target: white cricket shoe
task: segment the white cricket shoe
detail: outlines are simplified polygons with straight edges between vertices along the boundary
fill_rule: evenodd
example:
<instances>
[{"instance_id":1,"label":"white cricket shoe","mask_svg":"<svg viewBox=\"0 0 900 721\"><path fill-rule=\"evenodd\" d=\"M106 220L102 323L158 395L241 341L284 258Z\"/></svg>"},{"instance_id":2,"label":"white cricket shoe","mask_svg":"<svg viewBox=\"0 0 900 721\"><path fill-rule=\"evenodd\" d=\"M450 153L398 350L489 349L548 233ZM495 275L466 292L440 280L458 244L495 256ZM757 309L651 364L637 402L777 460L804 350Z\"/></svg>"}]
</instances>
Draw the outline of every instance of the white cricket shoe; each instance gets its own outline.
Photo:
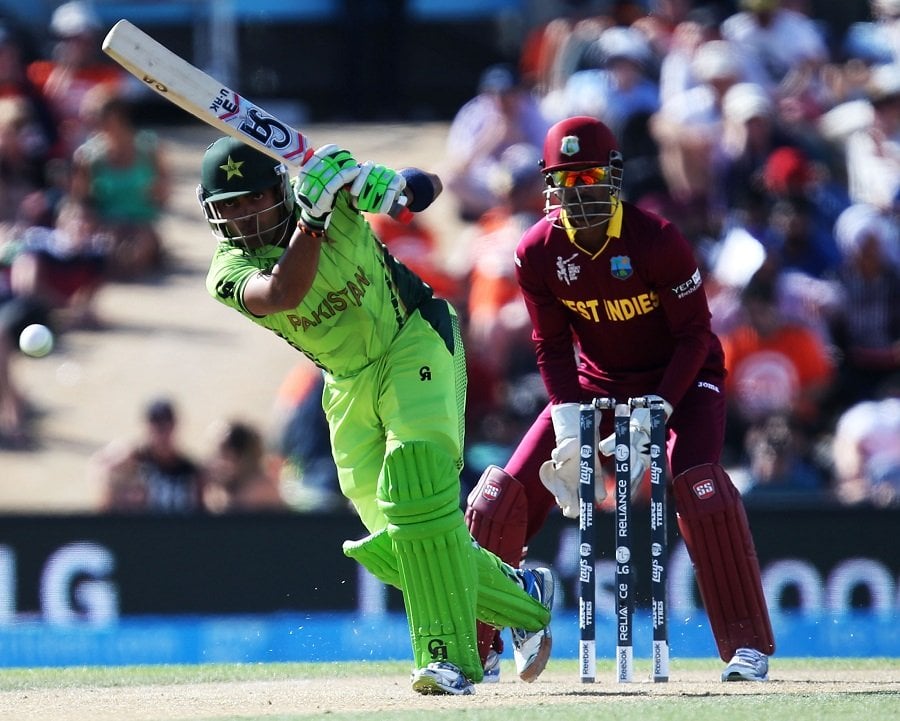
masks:
<instances>
[{"instance_id":1,"label":"white cricket shoe","mask_svg":"<svg viewBox=\"0 0 900 721\"><path fill-rule=\"evenodd\" d=\"M484 674L482 683L497 683L500 679L500 655L495 649L490 649L484 663Z\"/></svg>"},{"instance_id":2,"label":"white cricket shoe","mask_svg":"<svg viewBox=\"0 0 900 721\"><path fill-rule=\"evenodd\" d=\"M552 645L551 630L549 624L543 628L534 632L515 628L510 629L514 648L514 657L519 678L526 682L533 682L543 671L549 659ZM527 593L537 600L548 609L552 609L554 594L554 580L552 571L546 567L516 571Z\"/></svg>"},{"instance_id":3,"label":"white cricket shoe","mask_svg":"<svg viewBox=\"0 0 900 721\"><path fill-rule=\"evenodd\" d=\"M426 667L413 672L411 680L413 690L424 695L471 695L475 693L475 686L454 664L442 661L429 663Z\"/></svg>"},{"instance_id":4,"label":"white cricket shoe","mask_svg":"<svg viewBox=\"0 0 900 721\"><path fill-rule=\"evenodd\" d=\"M722 681L768 681L768 659L766 655L752 648L739 648L722 673Z\"/></svg>"}]
</instances>

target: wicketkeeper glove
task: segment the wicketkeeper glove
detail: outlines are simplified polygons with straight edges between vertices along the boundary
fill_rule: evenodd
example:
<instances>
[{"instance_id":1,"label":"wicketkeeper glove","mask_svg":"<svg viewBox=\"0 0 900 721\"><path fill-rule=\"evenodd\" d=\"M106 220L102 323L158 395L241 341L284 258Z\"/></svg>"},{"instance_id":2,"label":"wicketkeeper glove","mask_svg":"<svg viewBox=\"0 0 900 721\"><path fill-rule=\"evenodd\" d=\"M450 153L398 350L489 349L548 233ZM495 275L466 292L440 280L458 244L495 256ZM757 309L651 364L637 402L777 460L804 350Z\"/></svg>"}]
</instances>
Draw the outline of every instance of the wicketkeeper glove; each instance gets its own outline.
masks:
<instances>
[{"instance_id":1,"label":"wicketkeeper glove","mask_svg":"<svg viewBox=\"0 0 900 721\"><path fill-rule=\"evenodd\" d=\"M406 184L405 178L396 171L381 165L369 161L360 165L359 172L350 189L350 194L356 206L360 211L378 213L387 213L391 210L401 197Z\"/></svg>"},{"instance_id":2,"label":"wicketkeeper glove","mask_svg":"<svg viewBox=\"0 0 900 721\"><path fill-rule=\"evenodd\" d=\"M650 436L651 416L649 407L639 407L632 411L629 424L630 434L630 469L631 491L632 495L637 491L646 471L650 464ZM615 452L616 442L614 433L601 440L598 450L605 456L612 456ZM657 395L646 395L645 398L650 402L662 402L667 421L673 410L672 405Z\"/></svg>"},{"instance_id":3,"label":"wicketkeeper glove","mask_svg":"<svg viewBox=\"0 0 900 721\"><path fill-rule=\"evenodd\" d=\"M340 189L353 182L359 173L360 167L349 151L340 148L332 143L320 148L308 157L300 167L294 185L295 199L301 209L301 216L304 222L315 228L324 228L333 209L336 196Z\"/></svg>"},{"instance_id":4,"label":"wicketkeeper glove","mask_svg":"<svg viewBox=\"0 0 900 721\"><path fill-rule=\"evenodd\" d=\"M580 495L579 491L580 471L580 445L579 418L580 404L575 403L554 404L551 408L551 416L556 438L556 446L551 453L551 460L544 462L539 469L539 476L542 483L554 496L564 516L577 519L580 515ZM596 473L595 498L598 503L606 498L605 485ZM595 459L595 469L599 469L599 464Z\"/></svg>"}]
</instances>

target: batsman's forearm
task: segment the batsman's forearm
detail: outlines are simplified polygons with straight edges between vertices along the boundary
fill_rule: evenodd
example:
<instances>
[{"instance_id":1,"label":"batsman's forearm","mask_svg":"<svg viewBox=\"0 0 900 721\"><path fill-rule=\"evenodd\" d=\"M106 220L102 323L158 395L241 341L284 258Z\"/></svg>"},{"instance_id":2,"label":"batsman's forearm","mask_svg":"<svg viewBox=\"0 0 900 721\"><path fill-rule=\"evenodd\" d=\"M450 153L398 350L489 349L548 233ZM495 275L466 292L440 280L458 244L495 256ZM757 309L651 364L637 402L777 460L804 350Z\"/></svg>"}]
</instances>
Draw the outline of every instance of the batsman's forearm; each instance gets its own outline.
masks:
<instances>
[{"instance_id":1,"label":"batsman's forearm","mask_svg":"<svg viewBox=\"0 0 900 721\"><path fill-rule=\"evenodd\" d=\"M259 275L250 280L244 288L243 299L244 306L255 315L262 316L293 309L299 306L313 284L318 268L322 239L311 236L298 228L294 231L287 248L270 273Z\"/></svg>"},{"instance_id":2,"label":"batsman's forearm","mask_svg":"<svg viewBox=\"0 0 900 721\"><path fill-rule=\"evenodd\" d=\"M316 277L323 238L319 236L313 236L299 227L294 231L286 250L273 269L273 280L278 286L278 291L283 300L283 310L296 308L304 298L311 287Z\"/></svg>"}]
</instances>

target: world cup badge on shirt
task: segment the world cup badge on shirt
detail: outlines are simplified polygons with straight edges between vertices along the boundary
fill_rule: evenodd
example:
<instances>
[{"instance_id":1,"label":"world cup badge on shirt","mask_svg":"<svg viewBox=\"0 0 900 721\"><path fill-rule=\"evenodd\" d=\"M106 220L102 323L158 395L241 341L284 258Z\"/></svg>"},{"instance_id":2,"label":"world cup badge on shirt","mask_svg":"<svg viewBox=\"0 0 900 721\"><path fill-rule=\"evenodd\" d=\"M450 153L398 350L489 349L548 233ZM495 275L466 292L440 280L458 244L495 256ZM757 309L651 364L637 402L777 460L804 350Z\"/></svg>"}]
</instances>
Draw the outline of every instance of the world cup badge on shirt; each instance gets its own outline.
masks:
<instances>
[{"instance_id":1,"label":"world cup badge on shirt","mask_svg":"<svg viewBox=\"0 0 900 721\"><path fill-rule=\"evenodd\" d=\"M614 277L621 280L625 280L631 277L633 270L629 256L615 256L611 258L611 272Z\"/></svg>"}]
</instances>

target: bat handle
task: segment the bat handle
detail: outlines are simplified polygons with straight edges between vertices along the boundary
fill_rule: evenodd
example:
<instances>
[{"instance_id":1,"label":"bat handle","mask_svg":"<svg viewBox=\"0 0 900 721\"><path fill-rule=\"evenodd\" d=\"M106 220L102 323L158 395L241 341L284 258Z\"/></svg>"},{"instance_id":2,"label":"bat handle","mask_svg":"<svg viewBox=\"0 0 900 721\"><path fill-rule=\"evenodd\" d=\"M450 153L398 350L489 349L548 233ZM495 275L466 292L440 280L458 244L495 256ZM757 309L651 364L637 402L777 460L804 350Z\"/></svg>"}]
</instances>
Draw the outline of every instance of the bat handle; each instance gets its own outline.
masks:
<instances>
[{"instance_id":1,"label":"bat handle","mask_svg":"<svg viewBox=\"0 0 900 721\"><path fill-rule=\"evenodd\" d=\"M389 216L401 223L408 224L413 218L413 213L407 206L408 199L405 195L401 195L388 212Z\"/></svg>"}]
</instances>

